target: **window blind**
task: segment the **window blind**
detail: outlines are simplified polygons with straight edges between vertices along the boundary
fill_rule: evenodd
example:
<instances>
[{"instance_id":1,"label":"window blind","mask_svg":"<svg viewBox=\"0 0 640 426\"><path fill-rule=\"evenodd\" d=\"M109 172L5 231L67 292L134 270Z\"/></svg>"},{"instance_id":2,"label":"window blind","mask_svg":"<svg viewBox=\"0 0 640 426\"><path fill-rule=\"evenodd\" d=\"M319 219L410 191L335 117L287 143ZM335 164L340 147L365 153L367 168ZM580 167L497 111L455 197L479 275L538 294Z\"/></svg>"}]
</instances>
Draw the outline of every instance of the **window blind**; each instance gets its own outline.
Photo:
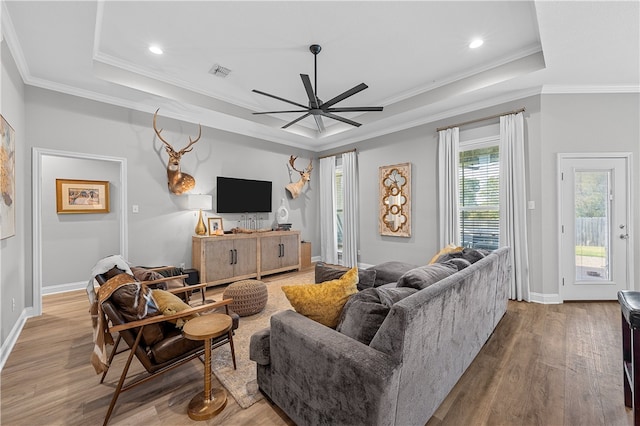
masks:
<instances>
[{"instance_id":1,"label":"window blind","mask_svg":"<svg viewBox=\"0 0 640 426\"><path fill-rule=\"evenodd\" d=\"M464 247L488 249L492 250L498 248L499 242L499 146L493 146L460 151L459 173L460 191L459 206L461 241Z\"/></svg>"}]
</instances>

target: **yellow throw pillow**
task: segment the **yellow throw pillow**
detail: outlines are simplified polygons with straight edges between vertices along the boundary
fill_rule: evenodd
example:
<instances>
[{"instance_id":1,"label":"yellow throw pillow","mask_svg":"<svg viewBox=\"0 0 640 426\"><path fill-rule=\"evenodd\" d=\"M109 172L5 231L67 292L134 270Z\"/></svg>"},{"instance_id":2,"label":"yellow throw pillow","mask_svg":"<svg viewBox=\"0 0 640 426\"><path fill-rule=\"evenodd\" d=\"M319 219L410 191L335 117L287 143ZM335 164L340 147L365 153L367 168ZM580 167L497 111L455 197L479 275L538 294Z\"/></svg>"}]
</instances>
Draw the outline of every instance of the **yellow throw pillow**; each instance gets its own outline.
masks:
<instances>
[{"instance_id":1,"label":"yellow throw pillow","mask_svg":"<svg viewBox=\"0 0 640 426\"><path fill-rule=\"evenodd\" d=\"M450 243L433 256L429 262L429 264L433 264L437 261L439 257L445 254L461 252L463 249L463 247L459 247L452 243Z\"/></svg>"},{"instance_id":2,"label":"yellow throw pillow","mask_svg":"<svg viewBox=\"0 0 640 426\"><path fill-rule=\"evenodd\" d=\"M155 289L152 292L152 296L155 302L159 312L160 312L164 315L172 315L187 309L192 308L176 295L167 291ZM176 325L177 328L182 328L185 322L197 316L196 313L187 317L178 319L173 321Z\"/></svg>"},{"instance_id":3,"label":"yellow throw pillow","mask_svg":"<svg viewBox=\"0 0 640 426\"><path fill-rule=\"evenodd\" d=\"M309 284L282 286L283 291L291 304L297 312L328 327L335 328L338 323L340 315L345 304L351 295L357 293L358 273L357 266L347 272L339 279L328 281L318 284Z\"/></svg>"}]
</instances>

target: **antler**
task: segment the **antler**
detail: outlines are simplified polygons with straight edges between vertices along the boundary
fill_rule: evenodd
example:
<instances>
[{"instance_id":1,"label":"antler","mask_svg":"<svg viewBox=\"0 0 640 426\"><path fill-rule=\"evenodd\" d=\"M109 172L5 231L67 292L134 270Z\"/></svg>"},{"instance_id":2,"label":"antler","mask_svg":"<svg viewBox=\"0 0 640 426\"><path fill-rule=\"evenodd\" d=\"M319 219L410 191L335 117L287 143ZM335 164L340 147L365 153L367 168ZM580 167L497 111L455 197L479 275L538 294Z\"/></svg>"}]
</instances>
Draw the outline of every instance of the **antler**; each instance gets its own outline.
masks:
<instances>
[{"instance_id":1,"label":"antler","mask_svg":"<svg viewBox=\"0 0 640 426\"><path fill-rule=\"evenodd\" d=\"M154 114L153 123L153 127L156 134L161 141L170 149L175 152L174 148L172 147L170 143L165 140L161 135L163 129L157 130L156 119L159 107ZM179 155L189 152L193 149L192 145L199 141L201 134L201 126L199 123L199 133L197 138L193 141L189 136L189 144L178 152Z\"/></svg>"},{"instance_id":2,"label":"antler","mask_svg":"<svg viewBox=\"0 0 640 426\"><path fill-rule=\"evenodd\" d=\"M173 150L173 148L170 143L165 140L161 135L161 133L163 129L158 130L157 127L156 122L157 114L159 110L159 107L154 114L153 121L153 127L155 132L158 137L169 149Z\"/></svg>"},{"instance_id":3,"label":"antler","mask_svg":"<svg viewBox=\"0 0 640 426\"><path fill-rule=\"evenodd\" d=\"M309 173L311 172L313 168L312 163L312 159L310 159L310 162L308 166L303 171L296 169L294 164L296 159L297 159L297 156L290 155L289 164L291 165L292 169L296 171L301 174L305 173Z\"/></svg>"}]
</instances>

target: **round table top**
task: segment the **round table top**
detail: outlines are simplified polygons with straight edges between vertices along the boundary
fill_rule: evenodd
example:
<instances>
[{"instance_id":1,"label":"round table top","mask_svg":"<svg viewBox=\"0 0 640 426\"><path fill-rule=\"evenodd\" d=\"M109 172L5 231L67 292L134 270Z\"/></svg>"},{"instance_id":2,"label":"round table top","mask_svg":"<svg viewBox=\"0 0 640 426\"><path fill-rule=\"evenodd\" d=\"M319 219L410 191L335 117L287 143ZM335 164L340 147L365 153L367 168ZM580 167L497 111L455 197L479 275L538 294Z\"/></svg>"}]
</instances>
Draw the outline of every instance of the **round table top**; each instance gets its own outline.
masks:
<instances>
[{"instance_id":1,"label":"round table top","mask_svg":"<svg viewBox=\"0 0 640 426\"><path fill-rule=\"evenodd\" d=\"M208 314L199 316L188 321L183 327L183 335L190 340L204 340L220 336L228 332L232 326L232 319L230 316L223 314Z\"/></svg>"}]
</instances>

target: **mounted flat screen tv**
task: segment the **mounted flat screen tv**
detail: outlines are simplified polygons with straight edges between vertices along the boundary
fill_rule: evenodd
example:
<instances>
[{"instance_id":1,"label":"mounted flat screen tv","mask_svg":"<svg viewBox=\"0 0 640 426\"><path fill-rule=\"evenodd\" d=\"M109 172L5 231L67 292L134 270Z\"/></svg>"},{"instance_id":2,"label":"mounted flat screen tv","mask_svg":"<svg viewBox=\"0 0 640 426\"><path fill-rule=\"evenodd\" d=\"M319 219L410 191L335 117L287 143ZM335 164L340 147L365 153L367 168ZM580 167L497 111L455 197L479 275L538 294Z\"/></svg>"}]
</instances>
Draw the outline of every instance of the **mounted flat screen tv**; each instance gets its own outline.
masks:
<instances>
[{"instance_id":1,"label":"mounted flat screen tv","mask_svg":"<svg viewBox=\"0 0 640 426\"><path fill-rule=\"evenodd\" d=\"M217 176L217 213L255 213L272 212L272 182L268 181L242 179Z\"/></svg>"}]
</instances>

